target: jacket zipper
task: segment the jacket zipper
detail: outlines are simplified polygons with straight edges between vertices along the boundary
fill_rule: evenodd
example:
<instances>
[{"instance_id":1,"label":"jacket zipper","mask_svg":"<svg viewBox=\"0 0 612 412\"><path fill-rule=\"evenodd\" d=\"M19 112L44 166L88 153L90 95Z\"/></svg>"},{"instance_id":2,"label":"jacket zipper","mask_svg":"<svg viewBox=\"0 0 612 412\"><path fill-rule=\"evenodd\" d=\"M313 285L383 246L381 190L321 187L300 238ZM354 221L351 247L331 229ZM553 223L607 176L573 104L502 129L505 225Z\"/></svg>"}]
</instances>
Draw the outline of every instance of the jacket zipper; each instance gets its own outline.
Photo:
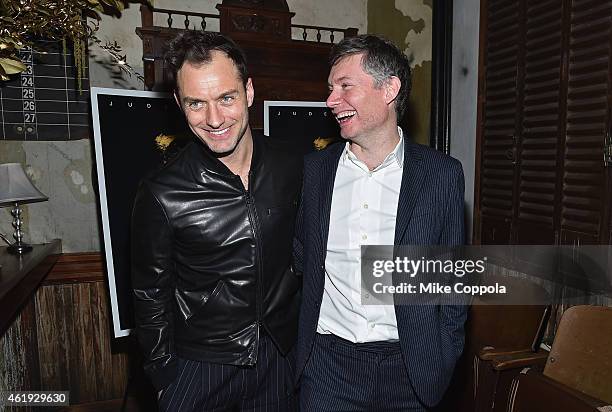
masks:
<instances>
[{"instance_id":1,"label":"jacket zipper","mask_svg":"<svg viewBox=\"0 0 612 412\"><path fill-rule=\"evenodd\" d=\"M257 344L254 352L253 363L254 365L256 363L260 336L260 330L263 326L262 319L262 277L263 270L262 265L262 258L261 243L259 240L259 224L258 217L251 193L250 189L252 180L252 174L250 171L248 183L249 189L244 191L248 214L252 229L255 243L256 255L256 311L257 333Z\"/></svg>"}]
</instances>

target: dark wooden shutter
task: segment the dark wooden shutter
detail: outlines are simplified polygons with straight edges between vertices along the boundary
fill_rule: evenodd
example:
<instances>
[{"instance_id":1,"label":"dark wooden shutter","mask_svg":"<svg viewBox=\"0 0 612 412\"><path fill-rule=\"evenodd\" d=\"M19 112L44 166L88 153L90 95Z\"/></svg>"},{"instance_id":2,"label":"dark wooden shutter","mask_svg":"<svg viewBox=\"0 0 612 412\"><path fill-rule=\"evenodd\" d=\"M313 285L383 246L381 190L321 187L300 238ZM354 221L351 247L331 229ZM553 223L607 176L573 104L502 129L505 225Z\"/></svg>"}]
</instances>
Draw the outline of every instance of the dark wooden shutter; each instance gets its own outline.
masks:
<instances>
[{"instance_id":1,"label":"dark wooden shutter","mask_svg":"<svg viewBox=\"0 0 612 412\"><path fill-rule=\"evenodd\" d=\"M490 0L487 5L486 74L486 105L483 118L483 131L481 179L481 203L483 236L485 243L504 244L509 242L509 228L513 212L513 196L515 157L514 143L516 136L517 79L520 27L519 28L520 14L519 2L512 0Z\"/></svg>"},{"instance_id":2,"label":"dark wooden shutter","mask_svg":"<svg viewBox=\"0 0 612 412\"><path fill-rule=\"evenodd\" d=\"M476 242L494 244L608 243L610 235L610 168L604 163L604 153L612 150L610 131L612 99L612 0L526 0L514 1L490 0L486 2L482 39L484 57L481 61L483 73L479 95L480 142L479 196L476 206Z\"/></svg>"},{"instance_id":3,"label":"dark wooden shutter","mask_svg":"<svg viewBox=\"0 0 612 412\"><path fill-rule=\"evenodd\" d=\"M559 153L561 140L563 132L561 122L561 102L564 98L561 85L563 0L550 0L546 1L526 0L524 50L524 72L522 85L521 124L518 133L519 170L516 212L515 243L550 244L555 242L555 216L559 210L558 181L558 169L562 164Z\"/></svg>"},{"instance_id":4,"label":"dark wooden shutter","mask_svg":"<svg viewBox=\"0 0 612 412\"><path fill-rule=\"evenodd\" d=\"M605 214L605 170L603 158L605 138L609 129L610 60L611 56L610 44L612 32L612 1L596 0L575 0L572 2L570 26L567 114L567 128L564 151L565 163L563 174L562 207L561 216L562 242L567 243L597 243L604 233L607 225L602 219Z\"/></svg>"}]
</instances>

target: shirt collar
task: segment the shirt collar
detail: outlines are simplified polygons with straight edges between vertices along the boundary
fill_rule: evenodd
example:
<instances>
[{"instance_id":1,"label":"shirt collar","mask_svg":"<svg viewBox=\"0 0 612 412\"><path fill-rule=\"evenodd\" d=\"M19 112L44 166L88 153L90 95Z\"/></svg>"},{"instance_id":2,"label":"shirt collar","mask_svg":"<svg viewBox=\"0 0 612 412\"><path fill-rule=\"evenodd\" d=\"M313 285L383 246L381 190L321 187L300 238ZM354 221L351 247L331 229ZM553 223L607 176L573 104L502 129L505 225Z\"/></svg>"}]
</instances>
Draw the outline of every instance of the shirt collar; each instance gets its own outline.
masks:
<instances>
[{"instance_id":1,"label":"shirt collar","mask_svg":"<svg viewBox=\"0 0 612 412\"><path fill-rule=\"evenodd\" d=\"M398 167L402 168L404 159L404 140L402 128L398 126L399 140L393 151L388 154L380 165L375 168L374 171L379 170L390 165L394 161ZM350 151L350 142L347 141L341 158L350 160L354 163L356 162L360 162L357 158L354 153Z\"/></svg>"}]
</instances>

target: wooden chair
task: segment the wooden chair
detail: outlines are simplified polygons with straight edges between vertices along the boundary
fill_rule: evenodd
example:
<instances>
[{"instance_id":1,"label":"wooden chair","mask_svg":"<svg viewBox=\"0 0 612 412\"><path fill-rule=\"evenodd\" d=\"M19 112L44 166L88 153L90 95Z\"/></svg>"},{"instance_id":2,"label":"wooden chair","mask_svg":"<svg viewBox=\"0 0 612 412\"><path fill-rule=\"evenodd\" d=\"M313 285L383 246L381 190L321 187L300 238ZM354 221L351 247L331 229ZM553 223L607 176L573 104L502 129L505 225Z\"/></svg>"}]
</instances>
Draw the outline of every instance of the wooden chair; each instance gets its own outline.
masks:
<instances>
[{"instance_id":1,"label":"wooden chair","mask_svg":"<svg viewBox=\"0 0 612 412\"><path fill-rule=\"evenodd\" d=\"M575 306L568 309L563 315L549 355L542 373L532 370L524 371L514 380L508 406L508 412L520 412L569 411L573 412L590 411L612 411L612 308L597 306Z\"/></svg>"},{"instance_id":2,"label":"wooden chair","mask_svg":"<svg viewBox=\"0 0 612 412\"><path fill-rule=\"evenodd\" d=\"M503 319L503 323L488 333L494 333L477 348L473 358L474 400L473 410L477 412L497 412L505 410L512 382L524 365L543 368L547 353L540 348L540 343L550 315L550 296L542 286L528 279L504 276L501 281L515 292L506 297L494 296L482 296L478 316L488 319L481 322L482 328L487 328L487 323L498 322ZM516 305L517 291L521 294L521 301L530 304ZM491 304L498 308L497 312L490 310Z\"/></svg>"},{"instance_id":3,"label":"wooden chair","mask_svg":"<svg viewBox=\"0 0 612 412\"><path fill-rule=\"evenodd\" d=\"M458 363L448 392L437 410L465 412L482 411L490 411L498 398L502 399L501 404L505 406L512 380L521 369L503 374L493 369L492 363L498 358L515 356L545 359L546 355L539 352L541 337L548 321L549 307L546 303L539 305L513 305L507 298L497 295L485 295L475 299L468 314L465 333L466 340L463 354ZM530 296L529 302L548 302L548 293L540 286L525 279L512 279L506 276L486 275L487 282L504 284L513 283Z\"/></svg>"}]
</instances>

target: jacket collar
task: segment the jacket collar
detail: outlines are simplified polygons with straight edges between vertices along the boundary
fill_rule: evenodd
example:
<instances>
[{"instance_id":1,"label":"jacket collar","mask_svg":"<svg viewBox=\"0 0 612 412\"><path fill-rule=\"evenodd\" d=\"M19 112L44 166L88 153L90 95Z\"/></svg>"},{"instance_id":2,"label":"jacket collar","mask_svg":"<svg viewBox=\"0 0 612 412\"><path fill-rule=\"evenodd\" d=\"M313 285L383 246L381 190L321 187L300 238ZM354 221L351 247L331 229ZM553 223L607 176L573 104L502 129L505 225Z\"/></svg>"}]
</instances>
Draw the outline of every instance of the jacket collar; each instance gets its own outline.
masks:
<instances>
[{"instance_id":1,"label":"jacket collar","mask_svg":"<svg viewBox=\"0 0 612 412\"><path fill-rule=\"evenodd\" d=\"M411 217L424 181L425 173L422 166L423 158L422 152L417 145L404 136L404 150L402 180L397 210L396 224L394 241L396 245L401 243ZM321 231L323 244L326 245L328 239L332 197L335 178L340 158L344 150L344 144L334 144L327 149L327 155L323 159L321 167L321 186L322 193L321 198Z\"/></svg>"},{"instance_id":2,"label":"jacket collar","mask_svg":"<svg viewBox=\"0 0 612 412\"><path fill-rule=\"evenodd\" d=\"M202 158L201 167L214 174L232 177L235 176L224 163L220 161L216 155L210 151L202 141L195 135L193 136L195 149ZM250 172L254 174L262 168L265 148L262 134L256 131L252 131L253 145L253 151L251 161Z\"/></svg>"},{"instance_id":3,"label":"jacket collar","mask_svg":"<svg viewBox=\"0 0 612 412\"><path fill-rule=\"evenodd\" d=\"M397 245L401 244L403 236L407 228L423 184L425 176L424 168L422 164L423 160L422 152L417 144L405 139L404 144L404 159L401 188L397 211L394 244Z\"/></svg>"},{"instance_id":4,"label":"jacket collar","mask_svg":"<svg viewBox=\"0 0 612 412\"><path fill-rule=\"evenodd\" d=\"M341 156L344 151L344 145L340 143L331 145L327 150L327 155L323 159L321 167L321 186L322 194L320 198L321 202L320 206L321 214L320 225L322 237L322 244L327 245L329 230L332 197L335 178Z\"/></svg>"}]
</instances>

